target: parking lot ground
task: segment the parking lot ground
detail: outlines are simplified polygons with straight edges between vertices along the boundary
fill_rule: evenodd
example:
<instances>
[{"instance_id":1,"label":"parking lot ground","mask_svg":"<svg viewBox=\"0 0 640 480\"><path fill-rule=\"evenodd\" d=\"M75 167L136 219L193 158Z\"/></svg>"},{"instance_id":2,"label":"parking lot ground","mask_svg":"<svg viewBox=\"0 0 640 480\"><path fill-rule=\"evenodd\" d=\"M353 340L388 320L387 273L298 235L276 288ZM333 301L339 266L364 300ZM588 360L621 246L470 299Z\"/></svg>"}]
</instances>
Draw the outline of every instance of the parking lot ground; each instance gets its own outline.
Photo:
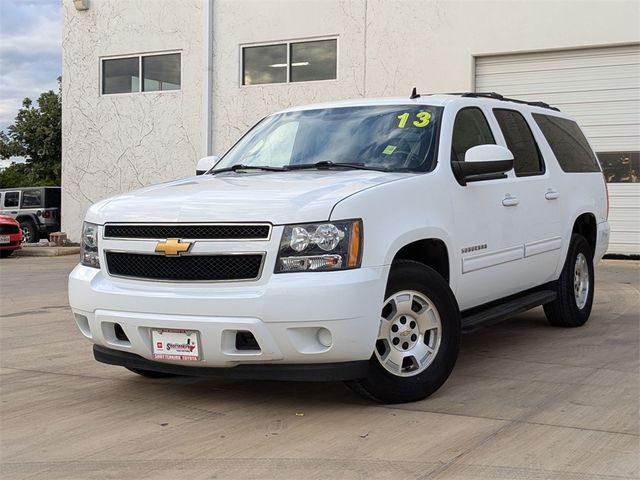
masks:
<instances>
[{"instance_id":1,"label":"parking lot ground","mask_svg":"<svg viewBox=\"0 0 640 480\"><path fill-rule=\"evenodd\" d=\"M90 344L77 330L67 305L66 278L78 258L74 257L16 257L0 261L0 477L8 479L165 479L373 479L637 479L640 475L640 262L608 260L598 266L595 305L589 324L574 330L548 327L540 308L463 338L460 359L448 383L428 400L388 407L363 400L341 384L290 383L179 378L152 380L93 361Z\"/></svg>"}]
</instances>

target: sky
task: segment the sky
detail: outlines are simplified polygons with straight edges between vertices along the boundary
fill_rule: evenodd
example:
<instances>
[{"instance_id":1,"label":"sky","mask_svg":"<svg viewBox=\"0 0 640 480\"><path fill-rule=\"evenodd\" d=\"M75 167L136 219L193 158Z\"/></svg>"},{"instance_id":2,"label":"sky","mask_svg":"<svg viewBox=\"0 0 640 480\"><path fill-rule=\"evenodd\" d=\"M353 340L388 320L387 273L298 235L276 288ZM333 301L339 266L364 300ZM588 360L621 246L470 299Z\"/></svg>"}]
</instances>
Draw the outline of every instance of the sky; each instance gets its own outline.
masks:
<instances>
[{"instance_id":1,"label":"sky","mask_svg":"<svg viewBox=\"0 0 640 480\"><path fill-rule=\"evenodd\" d=\"M36 100L41 92L49 90L57 90L57 79L62 71L62 0L0 0L0 129L5 130L12 122L25 97Z\"/></svg>"}]
</instances>

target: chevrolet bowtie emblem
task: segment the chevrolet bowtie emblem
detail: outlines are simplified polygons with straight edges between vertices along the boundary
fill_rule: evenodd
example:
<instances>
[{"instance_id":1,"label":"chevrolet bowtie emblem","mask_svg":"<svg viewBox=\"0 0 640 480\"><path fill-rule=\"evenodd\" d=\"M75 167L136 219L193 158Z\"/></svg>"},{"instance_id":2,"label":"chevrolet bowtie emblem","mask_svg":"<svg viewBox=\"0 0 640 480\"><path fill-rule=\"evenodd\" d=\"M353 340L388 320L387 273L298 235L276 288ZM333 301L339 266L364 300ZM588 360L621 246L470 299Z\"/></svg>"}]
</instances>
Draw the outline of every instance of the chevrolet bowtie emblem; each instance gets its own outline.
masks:
<instances>
[{"instance_id":1,"label":"chevrolet bowtie emblem","mask_svg":"<svg viewBox=\"0 0 640 480\"><path fill-rule=\"evenodd\" d=\"M187 242L182 242L178 239L169 239L163 242L158 242L155 248L155 253L162 253L167 256L178 256L182 253L188 252L192 244L193 243Z\"/></svg>"}]
</instances>

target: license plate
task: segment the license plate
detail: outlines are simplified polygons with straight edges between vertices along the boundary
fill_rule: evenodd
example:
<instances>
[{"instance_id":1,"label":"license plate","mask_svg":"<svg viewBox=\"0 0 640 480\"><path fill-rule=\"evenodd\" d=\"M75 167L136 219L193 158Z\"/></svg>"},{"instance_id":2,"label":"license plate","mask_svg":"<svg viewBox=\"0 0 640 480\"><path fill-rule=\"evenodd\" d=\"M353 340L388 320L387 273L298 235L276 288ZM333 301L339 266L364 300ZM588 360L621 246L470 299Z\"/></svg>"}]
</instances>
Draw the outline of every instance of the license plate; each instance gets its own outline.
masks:
<instances>
[{"instance_id":1,"label":"license plate","mask_svg":"<svg viewBox=\"0 0 640 480\"><path fill-rule=\"evenodd\" d=\"M0 244L6 244L10 243L10 236L8 235L0 235Z\"/></svg>"},{"instance_id":2,"label":"license plate","mask_svg":"<svg viewBox=\"0 0 640 480\"><path fill-rule=\"evenodd\" d=\"M197 331L166 329L152 329L153 358L163 360L196 361L200 360L199 341L199 335Z\"/></svg>"}]
</instances>

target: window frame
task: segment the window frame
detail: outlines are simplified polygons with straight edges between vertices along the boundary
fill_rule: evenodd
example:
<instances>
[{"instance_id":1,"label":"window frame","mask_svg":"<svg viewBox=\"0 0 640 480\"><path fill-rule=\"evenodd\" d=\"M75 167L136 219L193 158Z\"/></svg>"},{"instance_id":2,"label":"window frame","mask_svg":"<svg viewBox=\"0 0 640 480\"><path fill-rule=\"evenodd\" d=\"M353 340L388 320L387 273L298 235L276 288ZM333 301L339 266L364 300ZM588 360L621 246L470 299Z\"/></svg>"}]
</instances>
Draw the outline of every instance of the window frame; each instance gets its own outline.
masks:
<instances>
[{"instance_id":1,"label":"window frame","mask_svg":"<svg viewBox=\"0 0 640 480\"><path fill-rule=\"evenodd\" d=\"M282 85L303 84L321 82L335 82L339 80L340 76L339 60L340 56L340 46L339 35L330 35L326 36L305 38L290 39L275 41L239 44L239 69L238 80L240 88L261 87L275 85ZM291 82L291 44L314 42L325 40L336 40L336 78L330 79L308 80L295 82ZM258 47L278 46L279 45L286 45L286 82L281 82L250 84L244 84L244 57L243 53L245 48Z\"/></svg>"},{"instance_id":2,"label":"window frame","mask_svg":"<svg viewBox=\"0 0 640 480\"><path fill-rule=\"evenodd\" d=\"M523 178L535 176L540 176L545 174L547 170L546 163L533 129L531 124L524 112L516 109L499 106L500 107L493 107L491 111L503 140L505 148L509 148L506 137L496 114L496 111L503 111L514 112L520 115L527 126L532 139L536 148L537 154L542 167L541 171L530 173L525 173L517 174L515 155L514 156L514 166L513 171L516 178Z\"/></svg>"},{"instance_id":3,"label":"window frame","mask_svg":"<svg viewBox=\"0 0 640 480\"><path fill-rule=\"evenodd\" d=\"M98 67L99 71L99 84L100 96L115 96L122 95L145 94L156 94L160 93L164 94L174 92L180 92L182 88L183 71L182 50L169 50L165 51L159 51L130 54L103 56L99 57ZM157 90L147 91L143 90L143 78L142 57L171 55L176 54L180 55L180 84L179 88L170 90ZM129 92L107 93L104 92L104 61L111 60L128 59L131 58L138 58L138 90Z\"/></svg>"}]
</instances>

